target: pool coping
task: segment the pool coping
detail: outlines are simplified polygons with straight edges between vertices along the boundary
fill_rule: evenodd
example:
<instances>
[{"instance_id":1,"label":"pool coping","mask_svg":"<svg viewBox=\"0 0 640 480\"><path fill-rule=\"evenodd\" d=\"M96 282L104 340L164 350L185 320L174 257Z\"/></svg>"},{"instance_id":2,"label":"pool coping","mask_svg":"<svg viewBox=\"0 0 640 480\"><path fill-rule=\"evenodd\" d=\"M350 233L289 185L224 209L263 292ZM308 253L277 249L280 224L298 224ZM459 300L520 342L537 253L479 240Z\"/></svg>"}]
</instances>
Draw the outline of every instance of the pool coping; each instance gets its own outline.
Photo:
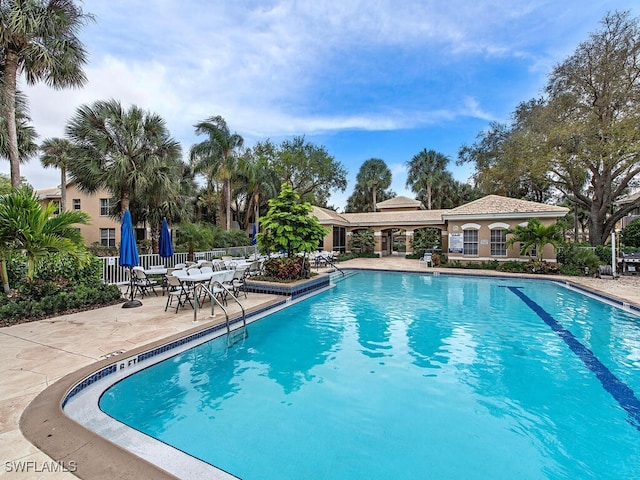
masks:
<instances>
[{"instance_id":1,"label":"pool coping","mask_svg":"<svg viewBox=\"0 0 640 480\"><path fill-rule=\"evenodd\" d=\"M39 449L43 451L62 466L73 466L72 473L79 478L104 480L115 478L136 480L140 478L173 479L177 477L139 456L88 429L65 414L62 408L63 403L74 386L111 365L117 364L120 359L116 357L99 361L66 375L38 394L21 415L19 425L24 436ZM488 274L484 272L455 272L376 269L355 267L343 269L347 271L380 271L428 275L459 276L476 276L494 278L515 278L550 281L572 287L606 301L631 309L636 313L640 313L640 306L626 301L609 294L574 283L567 280L535 275L514 275ZM133 357L210 329L220 322L207 322L184 331L133 349L126 353L127 358ZM291 301L279 299L268 302L246 313L255 314L256 310L264 311L285 307Z\"/></svg>"}]
</instances>

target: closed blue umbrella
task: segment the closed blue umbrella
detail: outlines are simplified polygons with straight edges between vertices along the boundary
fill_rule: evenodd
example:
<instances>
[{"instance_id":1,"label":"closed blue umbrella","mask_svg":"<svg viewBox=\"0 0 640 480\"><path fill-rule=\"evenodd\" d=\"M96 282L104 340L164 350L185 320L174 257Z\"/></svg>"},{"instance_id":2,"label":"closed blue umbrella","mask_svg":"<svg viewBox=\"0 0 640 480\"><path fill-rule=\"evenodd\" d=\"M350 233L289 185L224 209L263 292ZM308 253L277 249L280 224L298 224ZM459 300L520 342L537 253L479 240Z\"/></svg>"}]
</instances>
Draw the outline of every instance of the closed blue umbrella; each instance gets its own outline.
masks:
<instances>
[{"instance_id":1,"label":"closed blue umbrella","mask_svg":"<svg viewBox=\"0 0 640 480\"><path fill-rule=\"evenodd\" d=\"M121 240L119 256L119 265L130 269L130 285L131 297L129 301L124 303L122 307L127 308L139 307L143 304L139 301L134 299L134 286L133 267L138 265L140 260L134 234L131 216L129 210L125 210L121 222Z\"/></svg>"},{"instance_id":2,"label":"closed blue umbrella","mask_svg":"<svg viewBox=\"0 0 640 480\"><path fill-rule=\"evenodd\" d=\"M256 238L257 232L257 228L255 222L253 225L253 230L251 240L251 245L256 245L257 241L257 236Z\"/></svg>"},{"instance_id":3,"label":"closed blue umbrella","mask_svg":"<svg viewBox=\"0 0 640 480\"><path fill-rule=\"evenodd\" d=\"M163 219L162 225L160 233L159 248L159 256L165 258L172 257L174 253L173 247L167 221L166 219Z\"/></svg>"}]
</instances>

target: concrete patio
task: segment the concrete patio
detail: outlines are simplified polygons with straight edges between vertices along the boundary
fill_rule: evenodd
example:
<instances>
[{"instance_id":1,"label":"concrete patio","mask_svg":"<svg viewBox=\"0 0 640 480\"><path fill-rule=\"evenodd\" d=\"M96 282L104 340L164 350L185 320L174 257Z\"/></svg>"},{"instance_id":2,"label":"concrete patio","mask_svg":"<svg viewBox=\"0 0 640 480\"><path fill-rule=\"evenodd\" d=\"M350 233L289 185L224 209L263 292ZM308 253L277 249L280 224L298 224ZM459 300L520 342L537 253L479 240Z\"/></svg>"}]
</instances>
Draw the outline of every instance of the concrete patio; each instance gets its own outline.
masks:
<instances>
[{"instance_id":1,"label":"concrete patio","mask_svg":"<svg viewBox=\"0 0 640 480\"><path fill-rule=\"evenodd\" d=\"M142 308L124 309L117 305L4 328L0 328L0 361L3 365L0 380L0 477L15 479L75 479L72 473L52 470L53 460L30 443L21 432L19 423L22 413L35 397L64 376L114 355L119 355L192 329L196 327L224 321L224 316L218 307L214 318L209 318L209 306L201 310L197 325L193 321L193 310L187 307L176 314L173 310L164 311L166 297L144 297ZM624 277L614 280L552 276L556 279L562 279L640 307L640 277ZM355 259L340 264L339 268L355 268L391 270L452 272L451 269L434 268L397 256L378 259ZM249 294L247 300L241 299L247 310L259 308L277 300L275 295ZM469 270L453 270L459 274L497 274L493 272ZM230 305L230 312L237 313L239 309Z\"/></svg>"}]
</instances>

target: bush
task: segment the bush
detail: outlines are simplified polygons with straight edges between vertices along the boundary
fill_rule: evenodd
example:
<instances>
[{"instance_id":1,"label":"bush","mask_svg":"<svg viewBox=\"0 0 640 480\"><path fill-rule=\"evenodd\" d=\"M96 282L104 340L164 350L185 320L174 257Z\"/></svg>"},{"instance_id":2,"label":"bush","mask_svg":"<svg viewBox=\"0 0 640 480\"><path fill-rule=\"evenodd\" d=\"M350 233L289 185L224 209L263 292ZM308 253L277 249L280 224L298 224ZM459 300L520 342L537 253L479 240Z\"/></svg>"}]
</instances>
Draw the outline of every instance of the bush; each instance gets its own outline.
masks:
<instances>
[{"instance_id":1,"label":"bush","mask_svg":"<svg viewBox=\"0 0 640 480\"><path fill-rule=\"evenodd\" d=\"M600 254L599 256L597 247L595 252L590 248L586 248L572 243L565 245L557 251L557 259L560 266L559 272L566 275L580 276L585 274L585 268L589 275L594 275L597 271L598 267L602 262L600 255L605 255L608 249L609 260L611 257L611 249L604 247L600 248Z\"/></svg>"},{"instance_id":2,"label":"bush","mask_svg":"<svg viewBox=\"0 0 640 480\"><path fill-rule=\"evenodd\" d=\"M355 252L351 252L349 253L340 255L336 260L340 262L350 260L356 258L379 258L379 255L377 253L369 252L365 252L359 253Z\"/></svg>"},{"instance_id":3,"label":"bush","mask_svg":"<svg viewBox=\"0 0 640 480\"><path fill-rule=\"evenodd\" d=\"M498 269L499 271L515 273L527 273L528 269L527 268L528 264L524 262L512 261L508 261L501 264Z\"/></svg>"},{"instance_id":4,"label":"bush","mask_svg":"<svg viewBox=\"0 0 640 480\"><path fill-rule=\"evenodd\" d=\"M621 232L620 237L621 241L625 246L636 247L640 247L640 219L636 219L627 225Z\"/></svg>"},{"instance_id":5,"label":"bush","mask_svg":"<svg viewBox=\"0 0 640 480\"><path fill-rule=\"evenodd\" d=\"M263 265L264 271L264 279L273 279L283 281L290 281L308 277L310 272L310 265L308 259L303 257L294 256L294 257L273 258L265 261Z\"/></svg>"},{"instance_id":6,"label":"bush","mask_svg":"<svg viewBox=\"0 0 640 480\"><path fill-rule=\"evenodd\" d=\"M354 233L349 243L350 249L354 249L364 253L373 253L375 246L375 239L374 234L372 230L361 230Z\"/></svg>"},{"instance_id":7,"label":"bush","mask_svg":"<svg viewBox=\"0 0 640 480\"><path fill-rule=\"evenodd\" d=\"M244 231L238 230L231 230L227 231L216 225L213 230L213 248L226 248L240 246L246 246L251 244L251 239Z\"/></svg>"},{"instance_id":8,"label":"bush","mask_svg":"<svg viewBox=\"0 0 640 480\"><path fill-rule=\"evenodd\" d=\"M117 286L100 284L97 288L81 285L70 291L59 291L38 300L20 297L12 298L0 297L0 326L7 326L25 320L36 320L54 315L72 311L79 308L84 308L96 305L103 305L112 304L121 299L121 293Z\"/></svg>"}]
</instances>

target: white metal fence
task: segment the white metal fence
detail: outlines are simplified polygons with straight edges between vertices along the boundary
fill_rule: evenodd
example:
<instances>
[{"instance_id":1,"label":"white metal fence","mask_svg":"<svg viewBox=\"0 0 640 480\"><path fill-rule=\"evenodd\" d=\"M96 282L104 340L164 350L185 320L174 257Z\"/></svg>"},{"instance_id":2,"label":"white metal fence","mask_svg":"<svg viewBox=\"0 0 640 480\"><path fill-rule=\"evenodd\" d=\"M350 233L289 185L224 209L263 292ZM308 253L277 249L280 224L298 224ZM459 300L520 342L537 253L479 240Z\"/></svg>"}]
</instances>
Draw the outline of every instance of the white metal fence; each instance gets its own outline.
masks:
<instances>
[{"instance_id":1,"label":"white metal fence","mask_svg":"<svg viewBox=\"0 0 640 480\"><path fill-rule=\"evenodd\" d=\"M129 281L127 269L119 265L119 256L113 257L100 257L102 261L102 282L112 284L123 284ZM235 257L246 257L257 252L256 246L244 246L240 247L233 247L202 252L195 252L194 256L195 260L210 260L227 255ZM146 269L156 265L163 265L168 268L173 268L176 264L187 262L188 253L176 253L171 257L165 258L161 257L157 254L148 254L140 255L140 266Z\"/></svg>"}]
</instances>

